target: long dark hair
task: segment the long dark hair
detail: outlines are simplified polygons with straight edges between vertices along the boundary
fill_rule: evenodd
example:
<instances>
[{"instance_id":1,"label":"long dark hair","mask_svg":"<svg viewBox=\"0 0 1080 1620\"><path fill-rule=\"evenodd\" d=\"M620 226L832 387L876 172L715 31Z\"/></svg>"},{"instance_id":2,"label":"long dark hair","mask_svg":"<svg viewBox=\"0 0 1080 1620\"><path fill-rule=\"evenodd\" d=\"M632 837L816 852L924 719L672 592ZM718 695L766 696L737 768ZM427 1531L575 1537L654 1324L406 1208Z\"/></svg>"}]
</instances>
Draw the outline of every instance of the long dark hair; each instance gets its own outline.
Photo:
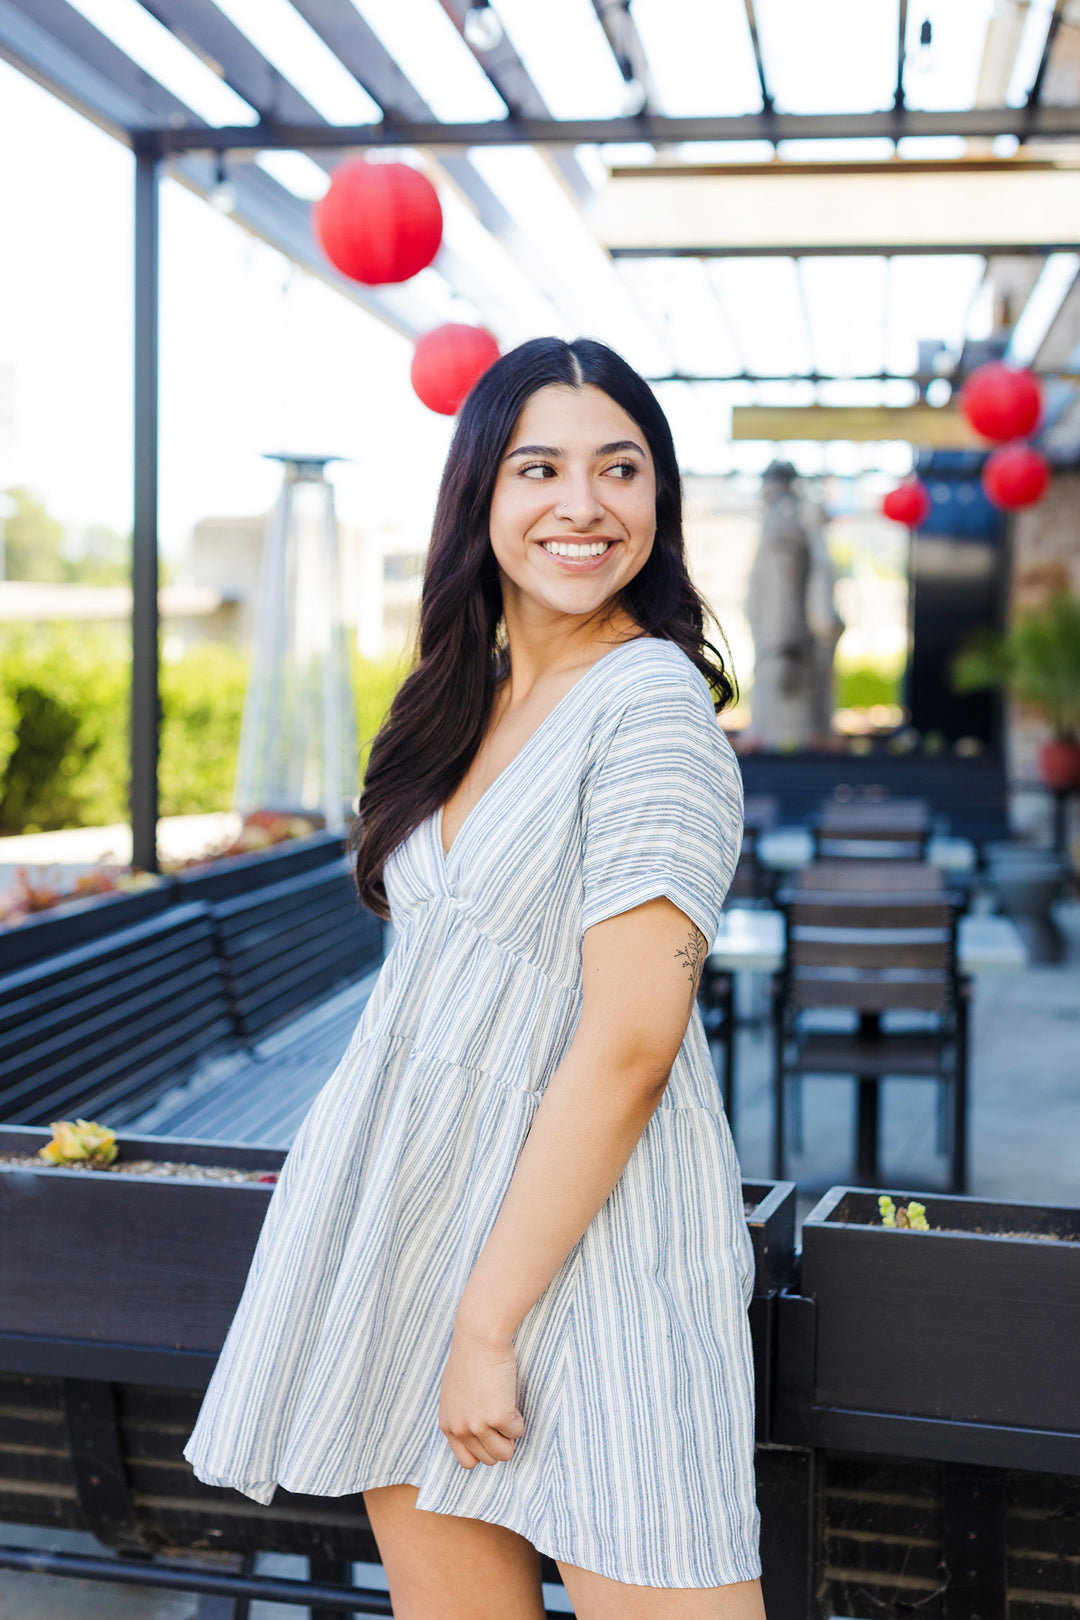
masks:
<instances>
[{"instance_id":1,"label":"long dark hair","mask_svg":"<svg viewBox=\"0 0 1080 1620\"><path fill-rule=\"evenodd\" d=\"M359 896L377 915L389 916L382 871L389 854L448 799L464 777L484 736L498 679L505 673L506 653L499 639L502 604L499 576L488 533L493 488L506 447L529 397L545 386L597 387L619 405L644 433L656 472L656 535L650 555L636 576L621 590L620 602L645 635L672 641L688 656L709 683L718 710L731 701L735 689L720 652L705 638L706 606L689 579L684 550L680 477L671 432L660 405L646 382L616 353L598 341L542 338L528 341L499 359L479 380L464 403L443 472L423 582L417 657L372 745L357 820L349 834Z\"/></svg>"}]
</instances>

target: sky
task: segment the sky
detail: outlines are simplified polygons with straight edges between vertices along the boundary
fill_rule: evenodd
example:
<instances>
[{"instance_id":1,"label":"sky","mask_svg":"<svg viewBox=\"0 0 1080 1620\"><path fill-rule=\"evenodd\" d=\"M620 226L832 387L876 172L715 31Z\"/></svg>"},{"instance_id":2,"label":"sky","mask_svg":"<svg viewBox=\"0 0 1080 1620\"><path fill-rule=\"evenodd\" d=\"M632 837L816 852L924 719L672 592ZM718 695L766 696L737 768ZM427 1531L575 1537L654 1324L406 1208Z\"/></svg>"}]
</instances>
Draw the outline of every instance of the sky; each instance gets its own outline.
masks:
<instances>
[{"instance_id":1,"label":"sky","mask_svg":"<svg viewBox=\"0 0 1080 1620\"><path fill-rule=\"evenodd\" d=\"M176 558L200 516L264 512L274 497L280 474L262 453L286 448L345 457L333 474L342 518L395 526L423 546L452 424L419 405L408 382L410 344L171 180L162 189L161 533L163 553ZM132 157L127 150L4 63L0 63L0 367L13 371L15 436L0 434L0 488L26 483L74 530L100 522L126 532L131 522ZM503 147L472 154L490 184L538 233L549 256L571 271L583 320L643 369L728 369L741 353L759 371L803 364L790 261L654 262L612 271L538 155ZM856 369L912 365L912 336L933 305L934 337L976 335L979 260L918 261L806 261L804 294L832 347L816 361ZM765 0L758 8L778 99L793 110L830 110L889 101L895 5L863 0ZM756 75L736 0L633 0L665 111L745 111L757 105ZM498 9L556 116L615 114L625 91L590 7L577 0L498 0ZM432 0L355 0L441 118L500 116L501 102ZM217 0L330 119L368 119L373 106L348 74L332 72L284 0ZM134 0L73 0L212 122L251 120L250 109L181 50ZM908 76L914 105L970 104L983 30L996 0L926 0L908 13L915 36L924 11L935 17L937 53ZM575 321L537 294L447 187L442 188L448 239L506 293L497 333L504 346L545 329L573 335ZM725 445L732 395L665 384L660 390L685 468L707 471L768 460L776 448ZM801 449L808 466L853 472L875 463L902 474L911 459L907 446ZM1048 0L1034 0L1023 51L1035 60ZM445 319L476 316L427 271ZM740 315L735 332L715 315L715 293ZM302 190L313 169L295 156L293 183ZM642 319L639 294L659 312L658 325ZM857 44L861 72L840 71ZM1007 99L1023 99L1025 67ZM881 324L887 297L895 333ZM792 142L789 157L818 155ZM700 49L672 49L691 36Z\"/></svg>"}]
</instances>

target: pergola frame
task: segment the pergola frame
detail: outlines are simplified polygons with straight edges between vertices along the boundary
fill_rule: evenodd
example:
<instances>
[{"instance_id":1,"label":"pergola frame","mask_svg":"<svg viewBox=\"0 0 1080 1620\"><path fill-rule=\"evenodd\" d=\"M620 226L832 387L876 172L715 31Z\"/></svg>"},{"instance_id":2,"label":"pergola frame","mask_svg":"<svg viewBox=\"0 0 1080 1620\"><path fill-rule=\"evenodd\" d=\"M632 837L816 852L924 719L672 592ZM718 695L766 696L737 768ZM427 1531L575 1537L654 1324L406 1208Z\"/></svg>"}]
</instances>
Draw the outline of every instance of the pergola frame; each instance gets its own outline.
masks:
<instances>
[{"instance_id":1,"label":"pergola frame","mask_svg":"<svg viewBox=\"0 0 1080 1620\"><path fill-rule=\"evenodd\" d=\"M626 0L591 0L621 75L640 84L645 100L636 117L556 121L508 39L496 51L472 53L510 111L507 118L477 122L441 123L349 0L292 0L296 10L383 111L381 122L351 126L330 125L211 0L144 0L145 8L193 50L217 64L225 82L255 109L258 123L211 128L64 0L0 0L0 55L132 148L135 158L133 652L131 735L131 812L134 862L150 872L157 869L159 703L158 539L159 190L164 167L205 195L225 154L296 149L326 166L322 153L401 147L428 149L472 204L482 224L515 255L543 293L574 308L573 288L514 220L467 157L468 147L531 146L542 150L576 201L588 200L592 189L573 146L648 142L660 147L711 142L888 139L951 136L1050 141L1080 137L1080 108L1042 106L1041 95L1051 50L1064 14L1064 0L1057 0L1038 67L1024 106L929 112L909 109L903 95L908 1L900 0L895 93L891 108L866 113L808 114L777 113L763 59L753 0L743 0L762 99L761 111L735 117L670 118L656 113L645 49ZM250 162L233 167L240 221L400 332L410 336L424 316L407 291L359 288L339 277L321 262L309 236L306 206ZM442 271L459 290L484 292L478 274L445 249ZM470 0L438 0L461 35ZM1077 245L1048 242L1039 252Z\"/></svg>"}]
</instances>

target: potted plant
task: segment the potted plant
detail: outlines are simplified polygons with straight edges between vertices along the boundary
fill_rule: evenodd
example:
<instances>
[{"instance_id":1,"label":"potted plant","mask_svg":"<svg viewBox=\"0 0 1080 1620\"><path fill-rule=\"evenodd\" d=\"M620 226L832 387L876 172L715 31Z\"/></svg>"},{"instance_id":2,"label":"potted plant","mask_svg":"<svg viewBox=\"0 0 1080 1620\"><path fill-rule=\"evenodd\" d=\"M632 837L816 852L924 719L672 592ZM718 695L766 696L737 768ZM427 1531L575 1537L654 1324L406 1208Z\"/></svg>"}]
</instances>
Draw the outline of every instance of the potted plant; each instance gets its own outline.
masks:
<instances>
[{"instance_id":1,"label":"potted plant","mask_svg":"<svg viewBox=\"0 0 1080 1620\"><path fill-rule=\"evenodd\" d=\"M974 1446L968 1460L1045 1467L1052 1451L1066 1451L1080 1464L1080 1380L1076 1375L1076 1346L1080 1338L1080 1209L999 1202L944 1194L887 1193L831 1188L807 1217L802 1234L801 1303L811 1303L815 1324L806 1367L812 1418L824 1430L843 1428L849 1444L859 1429L875 1442L855 1449L889 1450L885 1430L916 1436L902 1446L912 1455L949 1455L948 1450L910 1450L910 1444L947 1446L949 1433Z\"/></svg>"},{"instance_id":2,"label":"potted plant","mask_svg":"<svg viewBox=\"0 0 1080 1620\"><path fill-rule=\"evenodd\" d=\"M1044 783L1051 791L1066 792L1080 786L1080 597L1059 589L1042 606L1023 612L1003 637L986 631L971 641L952 663L954 688L965 693L993 687L1000 688L1040 713L1052 730L1053 737L1041 745L1040 769Z\"/></svg>"}]
</instances>

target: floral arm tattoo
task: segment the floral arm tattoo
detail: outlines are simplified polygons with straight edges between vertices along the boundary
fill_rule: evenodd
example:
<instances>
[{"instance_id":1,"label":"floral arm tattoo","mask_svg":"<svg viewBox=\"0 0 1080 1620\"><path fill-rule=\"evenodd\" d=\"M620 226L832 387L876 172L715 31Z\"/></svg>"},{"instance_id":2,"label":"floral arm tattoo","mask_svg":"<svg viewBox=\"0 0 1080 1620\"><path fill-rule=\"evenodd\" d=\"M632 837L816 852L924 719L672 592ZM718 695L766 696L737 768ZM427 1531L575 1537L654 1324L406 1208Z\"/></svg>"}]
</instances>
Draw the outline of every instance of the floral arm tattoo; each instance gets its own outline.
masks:
<instances>
[{"instance_id":1,"label":"floral arm tattoo","mask_svg":"<svg viewBox=\"0 0 1080 1620\"><path fill-rule=\"evenodd\" d=\"M695 926L691 928L687 943L675 952L675 956L682 964L687 974L689 983L689 1010L692 1010L707 953L707 942L704 936Z\"/></svg>"}]
</instances>

